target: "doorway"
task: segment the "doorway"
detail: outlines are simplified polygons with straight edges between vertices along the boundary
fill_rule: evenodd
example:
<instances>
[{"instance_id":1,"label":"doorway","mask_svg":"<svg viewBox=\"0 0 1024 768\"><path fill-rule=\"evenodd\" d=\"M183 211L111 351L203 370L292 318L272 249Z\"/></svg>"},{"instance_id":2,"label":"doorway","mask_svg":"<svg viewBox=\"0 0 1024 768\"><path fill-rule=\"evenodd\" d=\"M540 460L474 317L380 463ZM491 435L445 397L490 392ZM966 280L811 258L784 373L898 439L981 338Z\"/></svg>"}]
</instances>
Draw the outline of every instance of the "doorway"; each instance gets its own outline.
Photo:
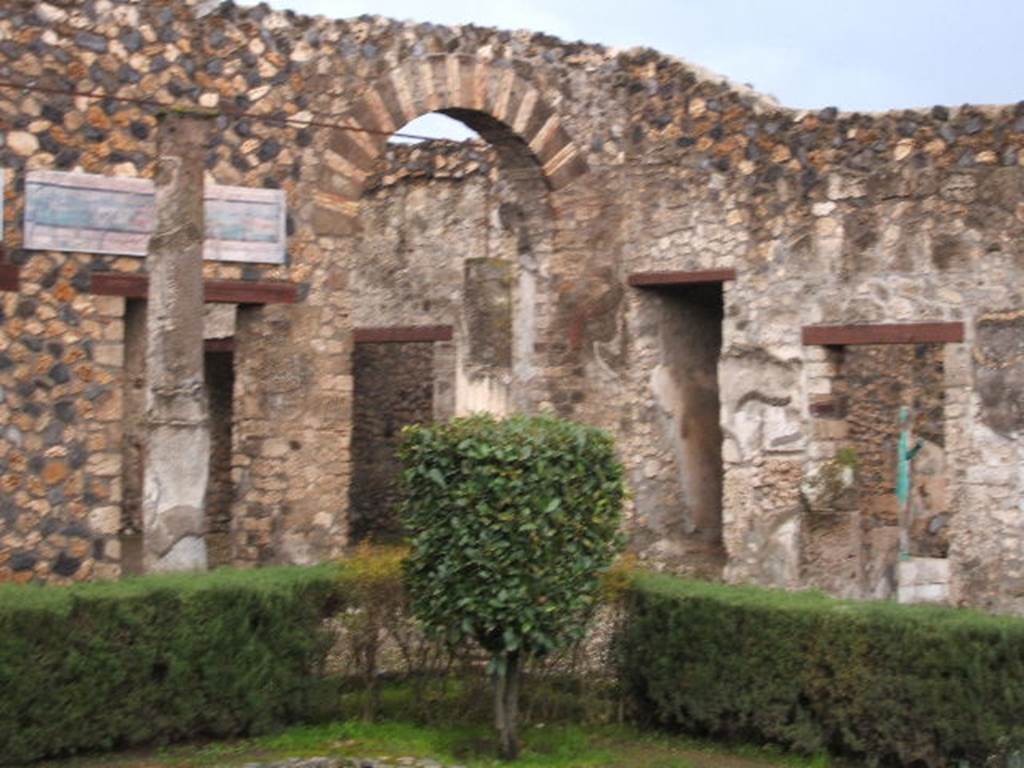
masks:
<instances>
[{"instance_id":1,"label":"doorway","mask_svg":"<svg viewBox=\"0 0 1024 768\"><path fill-rule=\"evenodd\" d=\"M718 367L722 349L722 327L724 312L722 283L699 284L658 286L650 293L655 303L658 360L650 378L663 450L661 468L651 480L656 497L654 535L662 537L656 546L675 570L712 578L720 576L725 559L722 538L723 480L722 445Z\"/></svg>"},{"instance_id":2,"label":"doorway","mask_svg":"<svg viewBox=\"0 0 1024 768\"><path fill-rule=\"evenodd\" d=\"M401 464L397 456L403 426L431 422L434 417L434 344L429 342L363 342L355 344L353 367L354 385L352 451L352 476L349 511L349 540L354 543L370 540L376 543L388 543L401 539L402 530L399 514Z\"/></svg>"}]
</instances>

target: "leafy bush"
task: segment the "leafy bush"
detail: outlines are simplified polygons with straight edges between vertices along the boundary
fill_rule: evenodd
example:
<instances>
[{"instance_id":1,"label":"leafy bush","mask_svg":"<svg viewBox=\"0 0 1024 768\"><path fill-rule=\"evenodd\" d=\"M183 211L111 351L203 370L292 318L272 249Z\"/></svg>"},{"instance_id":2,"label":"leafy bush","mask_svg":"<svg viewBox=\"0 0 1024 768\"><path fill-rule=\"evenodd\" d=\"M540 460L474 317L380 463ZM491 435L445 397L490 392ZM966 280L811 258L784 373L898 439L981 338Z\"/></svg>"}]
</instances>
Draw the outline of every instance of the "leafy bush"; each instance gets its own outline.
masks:
<instances>
[{"instance_id":1,"label":"leafy bush","mask_svg":"<svg viewBox=\"0 0 1024 768\"><path fill-rule=\"evenodd\" d=\"M337 682L343 692L338 701L338 716L412 721L423 724L485 723L488 711L479 709L481 699L487 697L486 655L468 645L452 647L427 636L410 611L404 587L402 561L409 551L403 547L361 544L339 563L339 584L345 608L332 620L340 633L329 667L345 677ZM634 561L625 557L602 575L602 602L585 638L540 658L529 659L522 670L528 685L522 693L521 709L526 722L606 722L623 719L623 699L617 681L611 640L615 638L614 625L624 617L623 598Z\"/></svg>"},{"instance_id":2,"label":"leafy bush","mask_svg":"<svg viewBox=\"0 0 1024 768\"><path fill-rule=\"evenodd\" d=\"M787 593L757 588L714 585L649 574L638 577L632 587L629 620L623 625L622 650L623 675L639 709L648 721L701 735L777 743L808 752L822 750L855 755L872 763L939 766L965 761L974 766L1024 747L1024 621L955 609L839 601L814 593Z\"/></svg>"},{"instance_id":3,"label":"leafy bush","mask_svg":"<svg viewBox=\"0 0 1024 768\"><path fill-rule=\"evenodd\" d=\"M310 717L317 703L321 668L331 641L322 621L331 610L336 588L331 568L268 568L259 570L151 576L115 583L87 584L68 588L0 585L0 761L6 764L62 754L198 737L217 737L264 732L276 726Z\"/></svg>"},{"instance_id":4,"label":"leafy bush","mask_svg":"<svg viewBox=\"0 0 1024 768\"><path fill-rule=\"evenodd\" d=\"M413 545L405 570L413 612L431 633L451 644L474 640L491 655L496 685L496 715L504 756L513 758L517 749L516 729L519 677L524 658L543 656L580 638L600 595L599 573L609 565L621 544L619 531L624 490L621 469L610 437L604 431L549 417L515 417L500 421L488 416L475 416L440 425L407 428L402 449L404 496L403 517Z\"/></svg>"},{"instance_id":5,"label":"leafy bush","mask_svg":"<svg viewBox=\"0 0 1024 768\"><path fill-rule=\"evenodd\" d=\"M338 583L345 600L345 610L335 618L341 632L338 647L344 659L342 666L345 672L353 672L357 677L346 679L346 687L358 693L362 699L361 716L366 720L373 720L381 710L381 678L411 681L409 706L405 713L421 719L429 714L432 706L425 688L451 668L454 660L449 649L425 636L409 609L408 595L405 589L403 564L409 549L396 546L378 546L362 543L339 564Z\"/></svg>"}]
</instances>

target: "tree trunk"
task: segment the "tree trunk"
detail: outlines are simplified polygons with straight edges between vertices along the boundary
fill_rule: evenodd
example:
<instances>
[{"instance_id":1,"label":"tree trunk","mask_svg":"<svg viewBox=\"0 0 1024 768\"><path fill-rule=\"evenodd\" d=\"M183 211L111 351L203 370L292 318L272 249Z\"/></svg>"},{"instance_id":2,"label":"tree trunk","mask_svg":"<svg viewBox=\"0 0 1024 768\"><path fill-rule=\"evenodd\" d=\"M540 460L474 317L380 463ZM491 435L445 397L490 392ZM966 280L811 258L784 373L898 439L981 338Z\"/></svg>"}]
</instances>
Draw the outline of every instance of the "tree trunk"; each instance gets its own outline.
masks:
<instances>
[{"instance_id":1,"label":"tree trunk","mask_svg":"<svg viewBox=\"0 0 1024 768\"><path fill-rule=\"evenodd\" d=\"M505 654L505 666L495 671L495 721L499 736L499 753L504 760L515 760L519 752L518 721L518 710L521 669L521 660L518 651Z\"/></svg>"}]
</instances>

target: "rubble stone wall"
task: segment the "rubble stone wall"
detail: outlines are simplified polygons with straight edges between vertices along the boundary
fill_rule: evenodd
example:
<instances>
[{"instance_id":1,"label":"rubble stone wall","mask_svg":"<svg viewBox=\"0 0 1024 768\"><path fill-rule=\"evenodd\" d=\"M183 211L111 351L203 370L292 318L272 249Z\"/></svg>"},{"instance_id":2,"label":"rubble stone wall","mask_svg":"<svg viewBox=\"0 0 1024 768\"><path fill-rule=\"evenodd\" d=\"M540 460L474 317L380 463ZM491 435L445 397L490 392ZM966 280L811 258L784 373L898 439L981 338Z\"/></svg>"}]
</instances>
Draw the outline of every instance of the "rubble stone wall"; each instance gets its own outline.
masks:
<instances>
[{"instance_id":1,"label":"rubble stone wall","mask_svg":"<svg viewBox=\"0 0 1024 768\"><path fill-rule=\"evenodd\" d=\"M807 484L848 445L842 420L816 415L839 381L832 350L801 344L805 325L963 321L967 338L942 348L951 599L1005 610L1024 611L1021 431L1010 396L1018 390L1015 351L1024 296L1024 105L856 114L794 111L682 61L647 50L618 51L533 33L401 23L372 17L338 21L226 4L199 17L186 3L41 3L17 0L0 8L0 75L51 87L220 107L223 113L208 159L208 178L221 184L282 187L289 200L287 265L206 264L207 276L287 279L303 286L299 304L240 309L236 334L233 555L236 562L310 562L339 553L346 543L354 326L452 324L454 340L436 351L452 365L447 412L478 402L557 411L615 431L634 492L631 526L651 562L665 562L657 522L684 498L679 459L650 378L665 354L655 300L625 281L635 271L736 269L736 279L723 284L722 348L717 371L722 436L722 535L725 579L794 587L807 583ZM4 293L0 348L2 500L0 571L13 578L55 580L117 574L122 492L123 301L89 294L88 277L97 270L139 271L142 259L22 250L23 174L32 167L151 177L155 107L4 89L0 91L0 165L8 169L4 242L9 260L20 266L20 290ZM497 371L467 356L465 283L469 258L505 262L510 313L508 364ZM438 151L386 155L386 136L419 114L442 110L475 128L493 149L467 148L458 163ZM276 119L329 119L364 131L276 123L232 113L232 108ZM870 597L856 578L829 588Z\"/></svg>"}]
</instances>

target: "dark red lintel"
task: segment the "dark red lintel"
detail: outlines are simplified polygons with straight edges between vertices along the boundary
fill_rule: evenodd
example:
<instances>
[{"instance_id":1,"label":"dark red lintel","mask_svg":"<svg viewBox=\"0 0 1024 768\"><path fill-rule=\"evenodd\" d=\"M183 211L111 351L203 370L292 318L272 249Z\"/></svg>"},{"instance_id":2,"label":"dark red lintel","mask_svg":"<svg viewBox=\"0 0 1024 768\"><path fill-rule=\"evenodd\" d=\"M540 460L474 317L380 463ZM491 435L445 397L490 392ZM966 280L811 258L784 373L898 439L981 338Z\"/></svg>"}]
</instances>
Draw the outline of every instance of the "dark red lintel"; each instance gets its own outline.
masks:
<instances>
[{"instance_id":1,"label":"dark red lintel","mask_svg":"<svg viewBox=\"0 0 1024 768\"><path fill-rule=\"evenodd\" d=\"M206 302L252 304L297 303L298 299L298 284L280 281L204 280L204 298ZM130 274L110 272L96 272L91 275L91 293L100 295L123 296L127 298L145 298L148 294L148 276L143 274Z\"/></svg>"},{"instance_id":2,"label":"dark red lintel","mask_svg":"<svg viewBox=\"0 0 1024 768\"><path fill-rule=\"evenodd\" d=\"M235 348L235 341L234 337L222 337L220 338L210 338L204 340L204 352L234 352Z\"/></svg>"},{"instance_id":3,"label":"dark red lintel","mask_svg":"<svg viewBox=\"0 0 1024 768\"><path fill-rule=\"evenodd\" d=\"M961 321L891 324L860 324L803 326L802 331L803 345L841 346L854 345L939 343L959 343L964 341L964 325Z\"/></svg>"},{"instance_id":4,"label":"dark red lintel","mask_svg":"<svg viewBox=\"0 0 1024 768\"><path fill-rule=\"evenodd\" d=\"M716 269L712 270L684 271L658 271L631 273L626 280L629 286L641 288L666 288L678 286L715 284L735 280L737 276L736 269Z\"/></svg>"},{"instance_id":5,"label":"dark red lintel","mask_svg":"<svg viewBox=\"0 0 1024 768\"><path fill-rule=\"evenodd\" d=\"M19 268L16 264L0 263L0 291L7 291L16 292L19 288Z\"/></svg>"},{"instance_id":6,"label":"dark red lintel","mask_svg":"<svg viewBox=\"0 0 1024 768\"><path fill-rule=\"evenodd\" d=\"M453 337L453 328L449 325L435 325L431 326L398 326L354 329L354 343L397 343L450 341Z\"/></svg>"}]
</instances>

